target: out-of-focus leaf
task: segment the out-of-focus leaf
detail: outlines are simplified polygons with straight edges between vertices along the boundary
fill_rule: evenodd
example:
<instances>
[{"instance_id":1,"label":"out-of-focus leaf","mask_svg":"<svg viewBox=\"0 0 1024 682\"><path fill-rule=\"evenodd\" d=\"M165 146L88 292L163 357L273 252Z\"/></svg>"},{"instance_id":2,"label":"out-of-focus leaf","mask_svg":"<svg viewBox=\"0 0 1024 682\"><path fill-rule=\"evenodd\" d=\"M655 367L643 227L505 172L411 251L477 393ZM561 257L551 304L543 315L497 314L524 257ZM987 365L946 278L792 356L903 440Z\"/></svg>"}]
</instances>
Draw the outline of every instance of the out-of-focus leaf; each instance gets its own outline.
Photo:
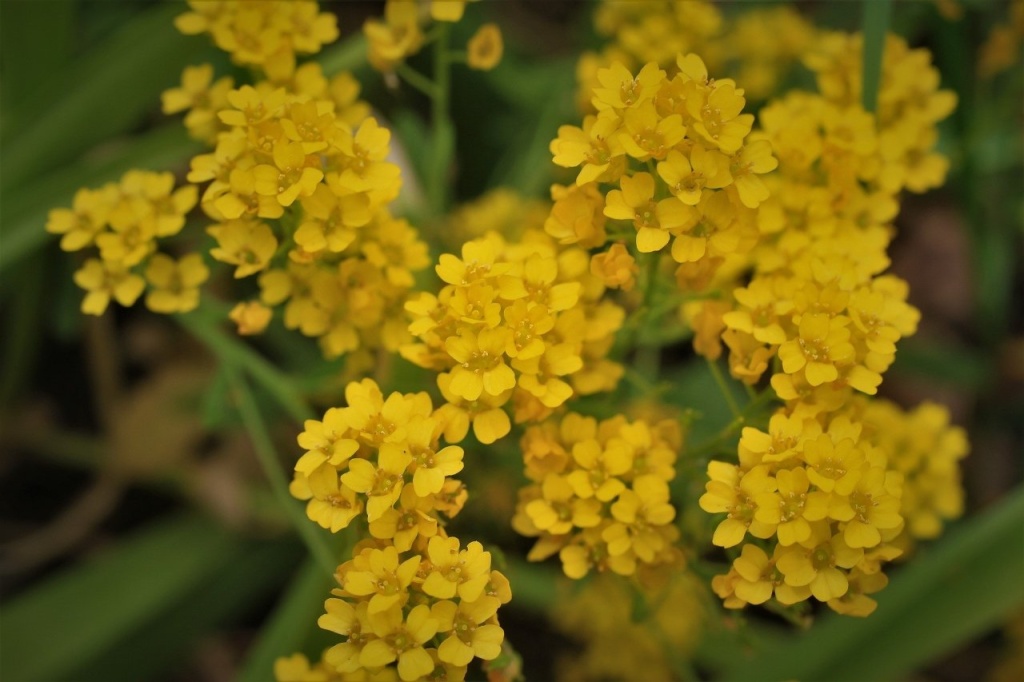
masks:
<instances>
[{"instance_id":1,"label":"out-of-focus leaf","mask_svg":"<svg viewBox=\"0 0 1024 682\"><path fill-rule=\"evenodd\" d=\"M14 192L4 191L0 209L0 271L5 271L10 266L56 238L44 230L48 212L53 208L70 206L74 193L81 187L96 187L108 181L116 179L127 170L134 168L161 170L182 162L200 149L198 143L189 140L180 124L175 123L140 137L124 140L107 150L100 150L76 163L47 175L46 182L33 183Z\"/></svg>"},{"instance_id":2,"label":"out-of-focus leaf","mask_svg":"<svg viewBox=\"0 0 1024 682\"><path fill-rule=\"evenodd\" d=\"M886 680L902 678L917 667L939 657L951 647L981 633L1024 604L1024 553L1021 546L1021 530L1024 526L1024 487L1018 487L1012 494L986 512L960 524L935 546L924 547L893 577L890 585L877 595L878 610L863 620L829 613L808 632L777 640L758 657L738 655L723 671L727 679L790 680Z\"/></svg>"},{"instance_id":3,"label":"out-of-focus leaf","mask_svg":"<svg viewBox=\"0 0 1024 682\"><path fill-rule=\"evenodd\" d=\"M49 579L6 604L0 625L3 653L0 664L3 679L21 682L66 679L140 679L125 671L165 664L202 633L201 624L210 625L214 616L223 618L288 569L279 543L243 541L205 518L185 514L154 525L99 556ZM106 661L111 662L105 676L87 675L82 671ZM132 640L149 642L152 646L144 652L125 645ZM204 590L215 585L219 590Z\"/></svg>"},{"instance_id":4,"label":"out-of-focus leaf","mask_svg":"<svg viewBox=\"0 0 1024 682\"><path fill-rule=\"evenodd\" d=\"M924 376L932 380L974 390L982 389L992 380L994 367L991 359L982 356L968 349L935 339L921 340L910 338L900 342L895 361L891 371L896 375L909 374Z\"/></svg>"},{"instance_id":5,"label":"out-of-focus leaf","mask_svg":"<svg viewBox=\"0 0 1024 682\"><path fill-rule=\"evenodd\" d=\"M45 5L45 11L40 11L41 4L29 2L5 2L0 5L0 69L3 73L0 88L2 95L2 128L14 126L29 113L25 105L34 90L52 74L59 73L66 63L71 53L77 2L73 0L49 0Z\"/></svg>"},{"instance_id":6,"label":"out-of-focus leaf","mask_svg":"<svg viewBox=\"0 0 1024 682\"><path fill-rule=\"evenodd\" d=\"M245 665L238 678L238 682L262 682L271 679L274 661L279 657L305 650L305 642L317 628L317 619L323 611L323 603L329 595L331 587L336 585L331 576L327 575L315 561L309 559L292 581L288 589L279 601L247 659Z\"/></svg>"},{"instance_id":7,"label":"out-of-focus leaf","mask_svg":"<svg viewBox=\"0 0 1024 682\"><path fill-rule=\"evenodd\" d=\"M872 0L863 4L863 22L862 29L864 37L863 49L862 104L865 110L870 112L875 110L881 79L884 50L891 12L890 0Z\"/></svg>"},{"instance_id":8,"label":"out-of-focus leaf","mask_svg":"<svg viewBox=\"0 0 1024 682\"><path fill-rule=\"evenodd\" d=\"M178 84L182 68L212 49L202 40L181 35L173 26L173 18L184 9L175 3L159 5L135 18L62 73L59 82L41 87L39 96L49 103L41 113L21 126L5 130L4 149L4 174L0 182L6 193L13 188L30 186L30 181L41 173L58 167L101 141L138 123L146 112L159 110L159 95L165 89ZM40 12L50 3L29 3Z\"/></svg>"}]
</instances>

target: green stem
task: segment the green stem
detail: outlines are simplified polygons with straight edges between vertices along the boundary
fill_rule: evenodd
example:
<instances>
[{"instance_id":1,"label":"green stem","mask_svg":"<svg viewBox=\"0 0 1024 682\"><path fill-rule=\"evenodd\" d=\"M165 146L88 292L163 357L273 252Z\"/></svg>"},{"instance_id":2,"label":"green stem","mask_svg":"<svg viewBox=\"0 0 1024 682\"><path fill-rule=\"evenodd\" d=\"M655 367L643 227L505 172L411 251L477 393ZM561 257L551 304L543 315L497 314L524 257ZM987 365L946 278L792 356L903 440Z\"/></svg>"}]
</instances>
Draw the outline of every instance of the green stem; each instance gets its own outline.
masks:
<instances>
[{"instance_id":1,"label":"green stem","mask_svg":"<svg viewBox=\"0 0 1024 682\"><path fill-rule=\"evenodd\" d=\"M877 103L882 71L885 42L890 19L891 9L890 0L863 0L863 48L862 103L865 110L869 112L875 112Z\"/></svg>"},{"instance_id":2,"label":"green stem","mask_svg":"<svg viewBox=\"0 0 1024 682\"><path fill-rule=\"evenodd\" d=\"M283 472L267 429L251 391L236 367L230 363L225 363L225 367L237 404L238 413L252 441L257 457L270 483L275 497L286 512L293 526L319 565L329 575L333 575L339 563L331 547L308 519L288 490L288 482Z\"/></svg>"},{"instance_id":3,"label":"green stem","mask_svg":"<svg viewBox=\"0 0 1024 682\"><path fill-rule=\"evenodd\" d=\"M426 77L403 62L399 62L395 67L395 73L410 85L431 99L437 98L437 91L436 84Z\"/></svg>"},{"instance_id":4,"label":"green stem","mask_svg":"<svg viewBox=\"0 0 1024 682\"><path fill-rule=\"evenodd\" d=\"M709 359L707 363L715 382L726 401L734 417L738 418L742 418L742 413L725 379L717 362Z\"/></svg>"},{"instance_id":5,"label":"green stem","mask_svg":"<svg viewBox=\"0 0 1024 682\"><path fill-rule=\"evenodd\" d=\"M300 423L315 416L289 380L280 370L246 345L224 333L218 326L210 311L202 308L191 313L176 316L176 320L212 351L221 363L242 368L254 380L270 393L291 418Z\"/></svg>"}]
</instances>

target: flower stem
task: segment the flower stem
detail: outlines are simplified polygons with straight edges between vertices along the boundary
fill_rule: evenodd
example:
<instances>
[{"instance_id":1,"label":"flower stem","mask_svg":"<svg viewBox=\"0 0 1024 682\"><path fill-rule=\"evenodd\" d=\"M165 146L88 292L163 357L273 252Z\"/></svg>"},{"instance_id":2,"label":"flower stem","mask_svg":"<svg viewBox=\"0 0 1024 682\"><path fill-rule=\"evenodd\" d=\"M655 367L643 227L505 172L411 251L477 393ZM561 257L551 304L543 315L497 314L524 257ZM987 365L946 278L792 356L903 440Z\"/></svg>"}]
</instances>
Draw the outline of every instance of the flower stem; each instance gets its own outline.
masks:
<instances>
[{"instance_id":1,"label":"flower stem","mask_svg":"<svg viewBox=\"0 0 1024 682\"><path fill-rule=\"evenodd\" d=\"M742 418L742 412L739 408L734 396L728 386L717 362L710 359L706 362L719 389L726 401L734 417L738 418Z\"/></svg>"},{"instance_id":2,"label":"flower stem","mask_svg":"<svg viewBox=\"0 0 1024 682\"><path fill-rule=\"evenodd\" d=\"M256 455L278 501L287 514L292 524L316 561L329 575L333 575L339 563L332 548L305 515L295 499L289 494L287 482L265 424L251 391L238 369L229 362L224 365L227 372L239 415L253 444Z\"/></svg>"}]
</instances>

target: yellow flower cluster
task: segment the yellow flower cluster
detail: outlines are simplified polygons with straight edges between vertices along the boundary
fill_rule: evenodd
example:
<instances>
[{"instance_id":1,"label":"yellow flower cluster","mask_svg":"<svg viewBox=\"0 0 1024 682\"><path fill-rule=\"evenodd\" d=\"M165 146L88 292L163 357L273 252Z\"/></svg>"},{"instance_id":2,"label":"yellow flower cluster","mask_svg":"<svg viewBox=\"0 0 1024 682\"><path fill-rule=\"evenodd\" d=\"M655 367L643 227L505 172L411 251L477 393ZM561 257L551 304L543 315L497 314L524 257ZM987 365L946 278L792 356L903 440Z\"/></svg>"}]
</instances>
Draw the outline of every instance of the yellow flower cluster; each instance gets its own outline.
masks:
<instances>
[{"instance_id":1,"label":"yellow flower cluster","mask_svg":"<svg viewBox=\"0 0 1024 682\"><path fill-rule=\"evenodd\" d=\"M863 415L864 434L871 442L889 454L889 466L904 476L901 514L906 522L906 533L899 539L905 546L912 546L914 540L932 539L939 536L944 522L957 518L963 513L963 497L959 461L967 455L969 447L965 431L960 427L950 425L950 417L947 408L927 401L908 413L889 400L864 401Z\"/></svg>"},{"instance_id":2,"label":"yellow flower cluster","mask_svg":"<svg viewBox=\"0 0 1024 682\"><path fill-rule=\"evenodd\" d=\"M269 0L251 0L244 2L197 0L188 0L191 11L177 17L174 25L185 35L209 33L217 46L230 55L235 64L260 67L269 74L290 62L293 67L296 53L313 54L320 51L321 47L336 40L339 35L334 14L320 12L317 2L310 0L292 0L288 2Z\"/></svg>"},{"instance_id":3,"label":"yellow flower cluster","mask_svg":"<svg viewBox=\"0 0 1024 682\"><path fill-rule=\"evenodd\" d=\"M660 251L671 243L671 257L679 265L676 275L682 287L701 288L727 258L749 252L758 240L756 209L769 194L760 176L777 167L767 140L748 138L754 116L742 113L745 102L742 91L731 79L711 80L703 61L695 54L677 56L676 73L671 78L654 63L648 63L635 76L619 62L597 72L600 86L594 89L592 102L599 113L585 117L582 127L564 125L550 146L556 165L580 169L573 189L556 188L552 219L545 228L562 242L596 246L604 242L605 226L591 218L597 212L636 231L636 247L642 254ZM604 196L600 184L618 185ZM610 281L629 280L620 274ZM634 164L647 170L632 170Z\"/></svg>"},{"instance_id":4,"label":"yellow flower cluster","mask_svg":"<svg viewBox=\"0 0 1024 682\"><path fill-rule=\"evenodd\" d=\"M580 580L593 569L628 576L656 567L679 568L683 557L673 545L679 535L673 521L677 512L670 501L669 482L675 478L674 464L682 441L677 421L668 420L653 424L640 420L631 422L622 416L602 421L568 412L562 419L527 428L521 442L526 476L533 483L520 490L513 528L524 536L539 538L527 558L538 562L558 552L566 576Z\"/></svg>"},{"instance_id":5,"label":"yellow flower cluster","mask_svg":"<svg viewBox=\"0 0 1024 682\"><path fill-rule=\"evenodd\" d=\"M130 170L117 182L108 183L97 189L81 189L75 194L71 208L58 208L50 211L46 231L61 235L60 248L72 252L95 246L100 258L89 258L74 275L75 282L87 292L81 307L83 313L102 315L112 298L124 306L132 306L147 288L146 305L156 313L185 312L197 307L199 296L198 287L208 278L209 272L200 254L191 253L178 260L157 251L158 240L179 234L185 223L185 216L197 203L197 189L190 184L176 189L173 174Z\"/></svg>"},{"instance_id":6,"label":"yellow flower cluster","mask_svg":"<svg viewBox=\"0 0 1024 682\"><path fill-rule=\"evenodd\" d=\"M582 682L586 680L609 679L637 682L676 679L671 656L687 655L699 641L704 617L704 608L701 602L703 586L691 575L677 573L644 587L638 594L636 586L607 575L597 575L586 589L575 589L560 595L552 609L555 624L562 632L582 644L582 651L558 661L556 679L566 682ZM643 599L643 606L638 609L637 599Z\"/></svg>"},{"instance_id":7,"label":"yellow flower cluster","mask_svg":"<svg viewBox=\"0 0 1024 682\"><path fill-rule=\"evenodd\" d=\"M460 256L441 254L435 271L445 284L437 296L423 292L405 306L414 319L408 329L420 342L403 346L400 353L414 364L440 372L437 385L448 404L442 407L447 416L446 437L453 442L461 441L472 424L475 435L482 443L491 443L509 433L510 421L502 406L512 402L516 423L542 420L575 394L589 394L614 388L623 370L606 357L625 315L618 305L601 299L605 289L599 278L589 273L589 253L576 247L560 250L545 233L528 232L518 244L509 244L495 232L465 243Z\"/></svg>"},{"instance_id":8,"label":"yellow flower cluster","mask_svg":"<svg viewBox=\"0 0 1024 682\"><path fill-rule=\"evenodd\" d=\"M980 46L976 62L976 68L979 75L984 78L991 78L1016 64L1019 65L1024 55L1024 0L1013 0L1009 4L1009 14L1008 21L993 25L984 43Z\"/></svg>"},{"instance_id":9,"label":"yellow flower cluster","mask_svg":"<svg viewBox=\"0 0 1024 682\"><path fill-rule=\"evenodd\" d=\"M671 72L674 67L677 54L699 53L713 71L732 75L743 85L747 97L754 100L763 100L772 95L790 68L798 62L814 37L814 27L793 8L787 6L747 8L733 18L725 17L714 3L703 0L681 2L651 0L641 3L628 3L603 0L595 14L595 27L598 33L611 41L598 53L584 53L577 66L578 108L585 113L596 113L589 92L600 86L597 71L619 61L632 70L650 61Z\"/></svg>"},{"instance_id":10,"label":"yellow flower cluster","mask_svg":"<svg viewBox=\"0 0 1024 682\"><path fill-rule=\"evenodd\" d=\"M308 420L297 442L307 452L296 462L292 495L307 502L308 517L333 533L347 527L356 517L365 515L371 538L357 544L352 559L339 566L336 576L341 587L334 591L318 624L347 638L324 653L325 667L345 676L360 670L372 673L397 661L398 677L405 682L424 678L462 680L471 659L492 660L498 656L504 636L496 617L497 609L512 598L507 578L491 567L491 555L476 541L461 547L459 539L446 535L444 519L455 517L467 499L464 485L451 477L463 469L463 448L439 443L446 428L445 415L433 409L429 395L392 393L385 399L375 382L367 379L346 387L347 406L328 410L322 421Z\"/></svg>"},{"instance_id":11,"label":"yellow flower cluster","mask_svg":"<svg viewBox=\"0 0 1024 682\"><path fill-rule=\"evenodd\" d=\"M688 309L697 333L696 349L714 360L722 351L719 338L728 346L731 374L753 386L771 366L771 386L785 404L770 420L767 431L745 428L739 443L739 465L713 460L708 467L709 483L699 505L707 512L728 514L714 532L714 545L736 547L748 534L773 544L744 544L729 573L714 580L715 590L733 609L774 599L786 605L812 597L843 613L866 616L875 606L867 595L885 586L880 564L902 553L896 542L904 527L901 498L908 491L942 490L945 513L954 514L956 477L906 486L904 477L918 465L909 454L902 465L895 442L871 428L868 413L892 430L901 417L854 396L874 393L895 356L896 342L915 331L919 313L906 303L907 283L884 272L900 189L920 191L942 181L946 162L931 151L937 121L953 107L952 94L935 91L939 82L923 51L910 51L897 39L889 38L877 118L859 105L860 40L850 36L826 35L818 53L807 61L818 72L821 94L792 93L762 109L761 125L779 160L779 171L765 179L772 192L757 218L764 238L752 256L754 271L747 285L733 290L732 300L691 304ZM902 507L910 513L929 514L930 501ZM963 453L963 440L949 445L951 462ZM933 412L923 420L937 422Z\"/></svg>"},{"instance_id":12,"label":"yellow flower cluster","mask_svg":"<svg viewBox=\"0 0 1024 682\"><path fill-rule=\"evenodd\" d=\"M409 57L417 54L428 41L425 31L427 22L453 23L462 20L467 0L429 0L429 13L421 12L422 4L416 0L387 0L383 18L366 20L363 31L368 41L368 60L375 69L384 73L392 73ZM503 51L503 43L500 30L496 24L486 24L477 31L467 44L466 62L471 69L490 70L500 62Z\"/></svg>"},{"instance_id":13,"label":"yellow flower cluster","mask_svg":"<svg viewBox=\"0 0 1024 682\"><path fill-rule=\"evenodd\" d=\"M601 86L597 77L598 70L619 62L632 71L651 61L663 69L672 69L678 54L696 53L706 54L712 39L720 33L723 23L722 14L716 5L706 0L675 2L671 0L656 0L640 3L613 2L605 0L598 5L594 18L594 25L599 35L614 40L599 53L587 52L582 55L577 65L578 96L577 105L582 113L595 113L591 92Z\"/></svg>"},{"instance_id":14,"label":"yellow flower cluster","mask_svg":"<svg viewBox=\"0 0 1024 682\"><path fill-rule=\"evenodd\" d=\"M369 106L358 100L359 84L346 72L327 80L317 62L296 65L295 53L312 53L337 35L332 14L317 14L316 2L194 3L192 12L179 17L179 29L194 33L205 31L238 62L258 67L264 77L255 84L233 88L229 78L214 82L210 65L186 68L181 86L164 93L165 112L189 110L184 121L193 135L210 143L214 151L193 157L188 178L193 183L208 183L201 198L201 209L217 223L206 230L216 241L211 257L234 267L236 279L259 274L260 300L239 303L230 314L242 334L260 334L272 317L271 307L284 306L284 326L318 339L326 357L383 347L392 351L407 340L402 307L413 284L413 273L428 265L427 248L407 221L393 218L386 206L400 190L400 168L388 160L391 133L368 116Z\"/></svg>"}]
</instances>

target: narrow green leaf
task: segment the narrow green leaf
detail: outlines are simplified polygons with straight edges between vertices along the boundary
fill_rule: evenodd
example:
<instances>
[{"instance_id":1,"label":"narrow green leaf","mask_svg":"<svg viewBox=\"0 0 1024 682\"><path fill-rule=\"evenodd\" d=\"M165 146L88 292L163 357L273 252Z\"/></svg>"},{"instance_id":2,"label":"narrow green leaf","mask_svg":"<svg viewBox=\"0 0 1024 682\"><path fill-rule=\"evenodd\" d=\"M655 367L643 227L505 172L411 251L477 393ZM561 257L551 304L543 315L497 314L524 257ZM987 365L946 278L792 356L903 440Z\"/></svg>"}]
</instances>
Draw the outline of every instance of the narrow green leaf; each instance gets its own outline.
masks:
<instances>
[{"instance_id":1,"label":"narrow green leaf","mask_svg":"<svg viewBox=\"0 0 1024 682\"><path fill-rule=\"evenodd\" d=\"M176 3L166 3L145 12L124 26L64 72L60 82L43 89L57 92L43 92L40 97L54 100L38 116L15 128L8 130L4 140L4 173L1 182L5 190L29 185L29 181L41 173L58 167L101 141L138 123L146 112L159 110L159 92L178 83L183 66L213 50L202 40L181 35L173 26L172 19L184 9ZM27 3L38 12L47 12L49 3Z\"/></svg>"},{"instance_id":2,"label":"narrow green leaf","mask_svg":"<svg viewBox=\"0 0 1024 682\"><path fill-rule=\"evenodd\" d=\"M315 561L308 560L291 582L287 591L281 598L251 651L236 682L264 682L272 677L273 664L276 659L303 650L306 641L317 628L317 619L323 611L323 604L332 586L336 586L331 576L326 574Z\"/></svg>"},{"instance_id":3,"label":"narrow green leaf","mask_svg":"<svg viewBox=\"0 0 1024 682\"><path fill-rule=\"evenodd\" d=\"M726 673L728 679L792 680L896 680L997 624L1009 613L1024 604L1024 555L1020 536L1024 523L1024 487L1018 487L1012 494L986 512L960 524L935 546L921 548L906 566L895 572L890 585L877 595L878 609L864 620L828 614L808 632L779 640L760 657L737 657Z\"/></svg>"},{"instance_id":4,"label":"narrow green leaf","mask_svg":"<svg viewBox=\"0 0 1024 682\"><path fill-rule=\"evenodd\" d=\"M287 376L253 349L223 331L220 327L224 318L207 305L187 314L176 316L176 320L182 324L190 333L202 342L223 362L243 369L268 391L291 418L300 423L315 417Z\"/></svg>"},{"instance_id":5,"label":"narrow green leaf","mask_svg":"<svg viewBox=\"0 0 1024 682\"><path fill-rule=\"evenodd\" d=\"M76 7L75 0L49 0L42 12L40 3L24 2L5 2L0 5L0 70L3 74L0 86L3 96L3 127L9 127L25 117L29 110L25 105L32 93L53 74L61 71L71 54Z\"/></svg>"},{"instance_id":6,"label":"narrow green leaf","mask_svg":"<svg viewBox=\"0 0 1024 682\"><path fill-rule=\"evenodd\" d=\"M236 558L225 564L196 590L191 591L170 608L154 615L145 626L130 633L114 647L64 678L65 682L81 682L85 680L166 680L169 672L181 667L182 662L205 634L237 623L262 604L270 593L281 587L302 556L301 548L291 541L263 539L247 542Z\"/></svg>"},{"instance_id":7,"label":"narrow green leaf","mask_svg":"<svg viewBox=\"0 0 1024 682\"><path fill-rule=\"evenodd\" d=\"M881 78L885 43L890 20L891 8L890 0L863 0L863 64L862 87L862 104L866 111L873 112L876 107Z\"/></svg>"},{"instance_id":8,"label":"narrow green leaf","mask_svg":"<svg viewBox=\"0 0 1024 682\"><path fill-rule=\"evenodd\" d=\"M186 515L151 526L117 547L85 563L67 570L5 604L3 617L0 621L0 638L3 642L2 678L22 682L67 678L85 664L111 651L126 637L151 622L153 618L177 605L191 592L208 581L225 567L243 561L247 544L207 519Z\"/></svg>"}]
</instances>

